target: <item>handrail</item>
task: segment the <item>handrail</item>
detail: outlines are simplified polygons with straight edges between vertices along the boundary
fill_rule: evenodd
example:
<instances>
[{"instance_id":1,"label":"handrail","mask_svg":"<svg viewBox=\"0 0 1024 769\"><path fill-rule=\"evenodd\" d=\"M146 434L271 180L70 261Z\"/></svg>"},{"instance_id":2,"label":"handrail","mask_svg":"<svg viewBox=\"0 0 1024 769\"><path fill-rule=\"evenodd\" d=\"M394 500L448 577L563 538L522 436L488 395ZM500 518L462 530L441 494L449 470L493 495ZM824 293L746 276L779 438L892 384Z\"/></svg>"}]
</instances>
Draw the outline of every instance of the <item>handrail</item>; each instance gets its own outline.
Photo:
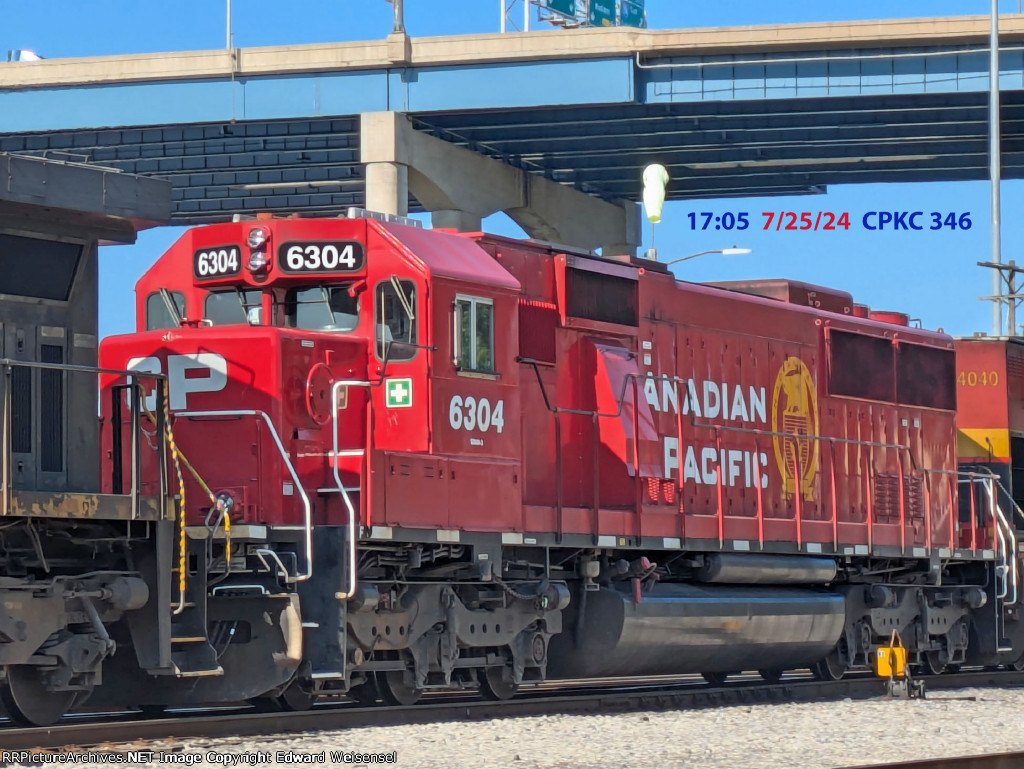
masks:
<instances>
[{"instance_id":1,"label":"handrail","mask_svg":"<svg viewBox=\"0 0 1024 769\"><path fill-rule=\"evenodd\" d=\"M724 544L724 485L722 476L724 468L720 466L715 473L716 479L716 492L717 516L719 547L722 548ZM715 447L716 457L722 457L721 440L719 431L715 429ZM635 435L634 440L634 444L639 443ZM637 473L639 476L639 468L637 468Z\"/></svg>"},{"instance_id":2,"label":"handrail","mask_svg":"<svg viewBox=\"0 0 1024 769\"><path fill-rule=\"evenodd\" d=\"M632 454L634 469L634 493L635 505L634 520L635 534L639 541L641 535L643 512L643 492L640 468L640 451L639 442L640 420L638 404L639 396L639 380L633 379L633 411L632 427L633 431ZM594 433L592 440L592 470L594 474L595 504L594 537L599 539L600 533L600 510L596 492L599 487L599 451L600 441L599 437L600 429L599 417L595 414L592 418ZM561 477L557 480L561 484Z\"/></svg>"},{"instance_id":3,"label":"handrail","mask_svg":"<svg viewBox=\"0 0 1024 769\"><path fill-rule=\"evenodd\" d=\"M762 436L829 443L830 462L834 465L836 444L895 450L906 453L909 467L905 470L903 456L897 456L899 482L898 501L901 535L901 551L906 552L907 503L904 477L913 477L915 473L941 474L958 472L924 467L918 463L912 447L908 444L869 441L831 436L792 433L731 425L720 425L699 421L692 412L688 417L691 428L713 430L717 447L721 443L721 432L734 432L755 436ZM539 361L531 358L519 357L516 362L533 367L545 407L556 416L556 430L558 426L557 415L566 414L599 418L617 418L622 415L630 382L634 385L634 411L638 409L640 379L651 378L674 383L677 404L680 397L680 384L686 385L686 378L663 374L657 377L639 371L625 374L615 404L615 410L608 412L560 407L552 404L540 371ZM760 481L760 467L757 467L756 484L760 543L763 548L763 528L764 512ZM870 486L866 486L865 502L867 511L868 549L873 545L873 513ZM800 496L800 480L798 472L795 482L797 537L802 538L800 534L802 510ZM838 502L833 484L832 517L834 539L838 546ZM724 539L723 523L722 489L718 488L719 539ZM865 482L869 483L873 473L873 459L868 455ZM681 446L681 404L677 409L677 432ZM976 550L976 528L972 528L972 550ZM718 486L722 485L721 468L716 473ZM952 540L955 522L951 516L950 533ZM794 458L795 467L799 470L799 456ZM932 546L930 530L928 535L928 547ZM929 519L926 525L927 530L931 528ZM635 471L639 478L639 466ZM634 445L638 436L634 435ZM561 491L561 482L557 488Z\"/></svg>"},{"instance_id":4,"label":"handrail","mask_svg":"<svg viewBox=\"0 0 1024 769\"><path fill-rule=\"evenodd\" d=\"M793 478L794 490L794 512L796 527L796 537L798 549L803 547L802 526L803 509L802 504L803 491L801 487L802 475L800 464L800 456L799 435L793 433L794 443L793 449L794 465L794 474Z\"/></svg>"},{"instance_id":5,"label":"handrail","mask_svg":"<svg viewBox=\"0 0 1024 769\"><path fill-rule=\"evenodd\" d=\"M755 458L754 481L756 490L757 512L758 532L760 549L764 550L764 505L762 484L761 480L762 472L759 459L760 455L759 446L755 437L754 445L755 449L754 454ZM680 462L680 467L682 466L682 462Z\"/></svg>"},{"instance_id":6,"label":"handrail","mask_svg":"<svg viewBox=\"0 0 1024 769\"><path fill-rule=\"evenodd\" d=\"M1012 599L1006 602L1012 605L1017 603L1019 579L1017 553L1017 542L1016 535L1005 516L1000 506L997 505L995 509L999 522L1002 526L1005 532L1004 537L1010 542L1007 548L1004 540L1004 547L1012 554L1008 557L1005 557L1006 567L1010 575L1010 584L1012 587Z\"/></svg>"},{"instance_id":7,"label":"handrail","mask_svg":"<svg viewBox=\"0 0 1024 769\"><path fill-rule=\"evenodd\" d=\"M107 375L124 376L160 380L167 380L167 375L160 373L138 370L125 370L85 366L77 364L62 364L20 360L8 358L0 358L0 367L22 367L65 371L73 373L89 373Z\"/></svg>"},{"instance_id":8,"label":"handrail","mask_svg":"<svg viewBox=\"0 0 1024 769\"><path fill-rule=\"evenodd\" d=\"M55 371L70 373L117 376L129 379L128 387L133 393L131 405L132 455L131 471L132 477L130 520L137 520L141 506L141 443L138 438L141 427L141 411L139 403L140 380L151 380L157 383L157 399L166 397L167 376L163 374L137 370L120 369L74 364L22 360L3 357L0 361L3 383L3 414L0 420L0 492L0 516L9 516L13 500L12 441L12 369L23 368ZM159 497L162 501L166 495L166 478L162 470L159 479ZM162 432L157 438L161 455L167 449Z\"/></svg>"},{"instance_id":9,"label":"handrail","mask_svg":"<svg viewBox=\"0 0 1024 769\"><path fill-rule=\"evenodd\" d=\"M1018 514L1024 515L1024 512L1012 497L997 475L988 468L959 473L958 483L985 484L992 510L994 547L1002 553L1003 582L999 598L1006 598L1012 587L1012 599L1005 602L1012 605L1018 602L1020 575L1018 565L1018 542L1016 532L997 500L997 490L1003 493ZM977 522L974 506L973 488L971 495L972 513L972 539L976 536ZM1000 543L997 549L996 540Z\"/></svg>"},{"instance_id":10,"label":"handrail","mask_svg":"<svg viewBox=\"0 0 1024 769\"><path fill-rule=\"evenodd\" d=\"M830 484L832 495L832 504L833 546L834 550L838 552L839 545L838 538L838 489L835 466L835 451L834 440L829 440L829 462Z\"/></svg>"},{"instance_id":11,"label":"handrail","mask_svg":"<svg viewBox=\"0 0 1024 769\"><path fill-rule=\"evenodd\" d=\"M926 474L924 486L925 536L926 547L931 550L933 546L932 535L932 519L931 496L931 479L930 474ZM952 512L952 499L950 509Z\"/></svg>"},{"instance_id":12,"label":"handrail","mask_svg":"<svg viewBox=\"0 0 1024 769\"><path fill-rule=\"evenodd\" d=\"M994 486L990 480L984 484L993 521L993 549L1002 555L1002 564L996 567L997 573L1001 573L1000 585L996 597L1004 600L1008 591L1006 573L1008 569L1006 557L1006 540L996 518L997 505Z\"/></svg>"},{"instance_id":13,"label":"handrail","mask_svg":"<svg viewBox=\"0 0 1024 769\"><path fill-rule=\"evenodd\" d=\"M904 478L902 457L898 453L896 459L897 463L898 483L898 502L900 533L900 542L901 554L906 555L906 504L903 478ZM926 518L930 513L930 511L926 511Z\"/></svg>"},{"instance_id":14,"label":"handrail","mask_svg":"<svg viewBox=\"0 0 1024 769\"><path fill-rule=\"evenodd\" d=\"M364 386L368 388L374 386L371 382L360 380L337 380L332 384L331 395L332 439L332 462L333 476L347 509L348 519L348 543L347 552L349 563L347 579L347 590L336 594L337 600L345 600L355 595L357 584L357 561L356 542L357 538L355 509L347 490L342 482L337 459L339 450L338 409L339 394L342 387L353 386ZM372 409L372 398L368 398L368 409ZM369 462L368 456L363 460Z\"/></svg>"},{"instance_id":15,"label":"handrail","mask_svg":"<svg viewBox=\"0 0 1024 769\"><path fill-rule=\"evenodd\" d=\"M172 416L182 418L209 417L233 417L252 416L263 419L270 431L271 436L302 500L304 511L304 527L305 567L302 574L298 574L294 577L287 576L286 581L290 583L307 581L312 575L313 546L312 541L312 516L311 505L307 494L301 483L297 473L269 416L261 410L211 410L209 411L182 411L172 412Z\"/></svg>"}]
</instances>

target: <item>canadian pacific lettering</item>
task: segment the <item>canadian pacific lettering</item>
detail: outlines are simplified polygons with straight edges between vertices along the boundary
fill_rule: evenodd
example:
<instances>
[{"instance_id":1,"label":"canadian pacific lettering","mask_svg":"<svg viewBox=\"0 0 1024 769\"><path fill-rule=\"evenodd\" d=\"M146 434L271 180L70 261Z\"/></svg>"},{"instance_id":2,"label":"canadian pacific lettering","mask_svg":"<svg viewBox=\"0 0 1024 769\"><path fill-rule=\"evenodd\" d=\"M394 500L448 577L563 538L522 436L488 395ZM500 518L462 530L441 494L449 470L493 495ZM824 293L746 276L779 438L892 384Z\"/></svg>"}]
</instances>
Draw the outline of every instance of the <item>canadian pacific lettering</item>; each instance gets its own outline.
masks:
<instances>
[{"instance_id":1,"label":"canadian pacific lettering","mask_svg":"<svg viewBox=\"0 0 1024 769\"><path fill-rule=\"evenodd\" d=\"M690 379L680 380L649 374L644 378L643 389L644 400L654 413L689 416L692 420L713 420L717 423L729 422L761 429L767 424L766 388L718 381ZM662 477L700 485L717 485L720 477L722 485L728 487L767 488L768 484L768 454L762 451L700 444L700 440L681 446L678 436L662 436ZM689 418L684 424L683 435L698 438L705 429L691 427Z\"/></svg>"}]
</instances>

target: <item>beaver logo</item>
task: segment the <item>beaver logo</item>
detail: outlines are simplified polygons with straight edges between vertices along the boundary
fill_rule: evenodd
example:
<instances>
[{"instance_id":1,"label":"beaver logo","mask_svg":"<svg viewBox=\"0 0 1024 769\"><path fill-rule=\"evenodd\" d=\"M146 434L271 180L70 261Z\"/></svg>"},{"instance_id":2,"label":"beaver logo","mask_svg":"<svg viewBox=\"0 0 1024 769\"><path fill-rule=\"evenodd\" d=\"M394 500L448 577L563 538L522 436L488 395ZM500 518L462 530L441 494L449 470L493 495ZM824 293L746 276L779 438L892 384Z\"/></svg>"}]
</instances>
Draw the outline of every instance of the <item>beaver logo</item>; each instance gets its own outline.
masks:
<instances>
[{"instance_id":1,"label":"beaver logo","mask_svg":"<svg viewBox=\"0 0 1024 769\"><path fill-rule=\"evenodd\" d=\"M799 358L787 356L776 377L772 401L772 419L771 428L774 433L785 433L773 437L774 453L783 482L783 488L786 498L791 498L796 494L798 479L800 491L806 501L813 500L813 482L817 471L818 457L817 441L810 438L818 435L819 424L815 385L808 368ZM809 436L805 440L798 436Z\"/></svg>"}]
</instances>

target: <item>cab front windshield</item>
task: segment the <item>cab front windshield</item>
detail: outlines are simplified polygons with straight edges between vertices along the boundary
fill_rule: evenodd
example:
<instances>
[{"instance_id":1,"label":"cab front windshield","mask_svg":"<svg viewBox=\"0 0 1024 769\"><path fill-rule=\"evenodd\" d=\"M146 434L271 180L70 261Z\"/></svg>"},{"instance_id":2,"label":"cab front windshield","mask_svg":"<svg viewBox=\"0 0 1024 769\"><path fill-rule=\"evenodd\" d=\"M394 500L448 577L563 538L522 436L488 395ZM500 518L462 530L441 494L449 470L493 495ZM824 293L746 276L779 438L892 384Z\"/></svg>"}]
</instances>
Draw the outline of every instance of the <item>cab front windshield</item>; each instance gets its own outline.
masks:
<instances>
[{"instance_id":1,"label":"cab front windshield","mask_svg":"<svg viewBox=\"0 0 1024 769\"><path fill-rule=\"evenodd\" d=\"M325 284L289 289L285 296L285 317L287 326L302 329L329 332L346 332L354 330L358 324L359 303L358 294L350 291L352 283L329 285Z\"/></svg>"}]
</instances>

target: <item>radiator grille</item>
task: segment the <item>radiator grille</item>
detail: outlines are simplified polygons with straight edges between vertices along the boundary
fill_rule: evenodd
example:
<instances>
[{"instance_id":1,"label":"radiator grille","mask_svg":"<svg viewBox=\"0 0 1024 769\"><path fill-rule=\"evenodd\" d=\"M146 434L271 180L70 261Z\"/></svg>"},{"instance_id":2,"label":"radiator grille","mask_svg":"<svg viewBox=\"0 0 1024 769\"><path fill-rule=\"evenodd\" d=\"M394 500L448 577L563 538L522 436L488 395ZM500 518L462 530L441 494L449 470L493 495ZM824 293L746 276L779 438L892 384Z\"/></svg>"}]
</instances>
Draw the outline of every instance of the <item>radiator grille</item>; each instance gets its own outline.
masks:
<instances>
[{"instance_id":1,"label":"radiator grille","mask_svg":"<svg viewBox=\"0 0 1024 769\"><path fill-rule=\"evenodd\" d=\"M1008 351L1007 362L1007 375L1011 377L1019 377L1024 375L1024 356L1012 348Z\"/></svg>"},{"instance_id":2,"label":"radiator grille","mask_svg":"<svg viewBox=\"0 0 1024 769\"><path fill-rule=\"evenodd\" d=\"M17 453L32 453L32 369L21 366L14 366L11 371L11 450Z\"/></svg>"},{"instance_id":3,"label":"radiator grille","mask_svg":"<svg viewBox=\"0 0 1024 769\"><path fill-rule=\"evenodd\" d=\"M638 326L637 280L578 269L568 268L566 272L566 315L592 320L634 326Z\"/></svg>"},{"instance_id":4,"label":"radiator grille","mask_svg":"<svg viewBox=\"0 0 1024 769\"><path fill-rule=\"evenodd\" d=\"M42 369L40 373L40 433L41 437L40 468L43 472L63 472L64 394L64 375L61 371ZM41 345L41 359L42 363L63 364L63 347L55 345Z\"/></svg>"}]
</instances>

